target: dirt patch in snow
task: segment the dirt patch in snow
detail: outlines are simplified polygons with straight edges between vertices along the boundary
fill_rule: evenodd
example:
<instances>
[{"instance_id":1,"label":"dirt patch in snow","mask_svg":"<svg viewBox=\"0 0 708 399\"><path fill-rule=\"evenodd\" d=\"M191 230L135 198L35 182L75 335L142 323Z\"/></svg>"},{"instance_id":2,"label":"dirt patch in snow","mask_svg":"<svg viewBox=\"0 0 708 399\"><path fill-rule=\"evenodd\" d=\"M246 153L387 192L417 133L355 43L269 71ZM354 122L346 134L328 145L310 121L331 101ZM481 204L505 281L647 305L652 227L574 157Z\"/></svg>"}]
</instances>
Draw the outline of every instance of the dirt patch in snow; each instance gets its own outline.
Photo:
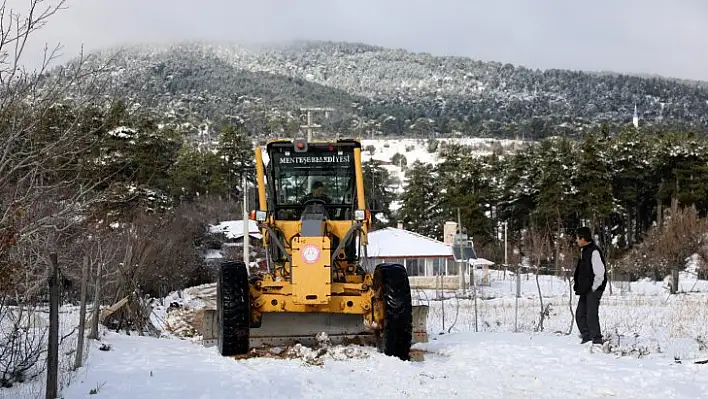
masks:
<instances>
[{"instance_id":1,"label":"dirt patch in snow","mask_svg":"<svg viewBox=\"0 0 708 399\"><path fill-rule=\"evenodd\" d=\"M232 357L236 359L246 359L260 357L286 359L302 359L305 365L323 366L326 359L340 361L358 358L369 358L373 349L365 347L353 345L330 345L328 336L324 333L317 334L318 347L308 347L298 343L290 346L278 346L258 348L252 348L247 354L234 356Z\"/></svg>"},{"instance_id":2,"label":"dirt patch in snow","mask_svg":"<svg viewBox=\"0 0 708 399\"><path fill-rule=\"evenodd\" d=\"M234 356L235 359L247 359L259 357L286 359L302 359L305 364L310 365L323 366L326 359L340 361L358 358L369 358L370 355L366 349L362 347L352 346L327 346L315 348L306 347L300 344L296 344L292 346L282 347L258 348L252 348L247 354Z\"/></svg>"}]
</instances>

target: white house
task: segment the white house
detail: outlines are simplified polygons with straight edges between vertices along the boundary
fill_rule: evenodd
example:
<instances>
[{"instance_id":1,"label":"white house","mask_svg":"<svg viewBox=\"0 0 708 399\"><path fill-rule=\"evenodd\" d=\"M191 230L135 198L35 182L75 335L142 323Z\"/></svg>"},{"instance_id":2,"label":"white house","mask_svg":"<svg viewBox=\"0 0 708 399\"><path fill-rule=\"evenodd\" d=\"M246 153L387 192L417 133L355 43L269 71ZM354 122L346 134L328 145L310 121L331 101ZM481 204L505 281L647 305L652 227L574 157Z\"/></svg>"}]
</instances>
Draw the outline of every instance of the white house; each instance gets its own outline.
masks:
<instances>
[{"instance_id":1,"label":"white house","mask_svg":"<svg viewBox=\"0 0 708 399\"><path fill-rule=\"evenodd\" d=\"M451 245L405 229L389 227L379 230L371 231L368 235L367 258L369 267L373 268L377 264L387 262L403 264L406 268L409 276L409 281L412 288L435 289L435 288L458 289L462 283L462 279L459 273L460 260L456 259ZM485 266L494 263L482 258L468 260L470 265ZM469 284L469 280L466 276L464 284ZM469 266L462 269L469 271Z\"/></svg>"},{"instance_id":2,"label":"white house","mask_svg":"<svg viewBox=\"0 0 708 399\"><path fill-rule=\"evenodd\" d=\"M210 225L209 228L210 233L215 234L224 234L227 239L231 241L238 241L243 239L244 231L243 220L230 220L228 221L224 221L215 225ZM249 237L257 239L263 238L256 222L252 220L249 220Z\"/></svg>"},{"instance_id":3,"label":"white house","mask_svg":"<svg viewBox=\"0 0 708 399\"><path fill-rule=\"evenodd\" d=\"M403 264L406 268L409 276L428 276L457 274L457 265L454 259L452 248L442 242L407 230L390 227L369 232L368 237L367 255L370 264L374 265L379 263L390 262Z\"/></svg>"},{"instance_id":4,"label":"white house","mask_svg":"<svg viewBox=\"0 0 708 399\"><path fill-rule=\"evenodd\" d=\"M212 247L206 249L204 256L208 263L217 262L221 259L226 258L239 258L242 253L244 230L243 220L229 220L213 225L209 225L209 232L215 237L219 237L212 243ZM250 258L257 259L260 251L260 241L263 237L255 221L249 219L249 238Z\"/></svg>"},{"instance_id":5,"label":"white house","mask_svg":"<svg viewBox=\"0 0 708 399\"><path fill-rule=\"evenodd\" d=\"M448 289L456 289L460 283L460 279L458 271L459 267L454 257L453 251L451 246L437 240L400 228L391 227L373 231L368 234L367 258L369 266L373 268L376 264L388 262L401 264L405 266L409 277L409 282L412 288L424 288L431 289L442 286Z\"/></svg>"}]
</instances>

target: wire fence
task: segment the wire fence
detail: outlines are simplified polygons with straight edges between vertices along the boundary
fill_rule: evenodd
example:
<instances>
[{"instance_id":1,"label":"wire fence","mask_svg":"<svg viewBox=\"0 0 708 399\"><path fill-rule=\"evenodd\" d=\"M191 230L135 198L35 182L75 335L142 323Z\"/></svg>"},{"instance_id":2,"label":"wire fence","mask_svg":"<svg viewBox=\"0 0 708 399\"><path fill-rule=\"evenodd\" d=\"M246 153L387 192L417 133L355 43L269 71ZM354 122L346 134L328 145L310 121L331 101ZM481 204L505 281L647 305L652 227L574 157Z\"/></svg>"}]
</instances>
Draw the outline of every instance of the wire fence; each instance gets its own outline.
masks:
<instances>
[{"instance_id":1,"label":"wire fence","mask_svg":"<svg viewBox=\"0 0 708 399\"><path fill-rule=\"evenodd\" d=\"M67 299L73 292L61 282L61 269L54 258L44 285L48 288L46 292L30 299L21 297L0 296L0 396L31 398L57 397L64 388L68 387L76 376L76 372L88 359L91 343L85 334L95 327L92 319L98 320L97 311L87 298L94 298L93 290L100 289L95 280L91 282L89 278L89 268L85 265L81 293L81 304L71 304ZM98 339L97 331L93 335Z\"/></svg>"},{"instance_id":2,"label":"wire fence","mask_svg":"<svg viewBox=\"0 0 708 399\"><path fill-rule=\"evenodd\" d=\"M523 270L536 271L535 267L520 268L518 273L507 269L478 271L469 274L468 284L451 288L450 276L436 276L434 281L420 284L412 277L414 305L428 305L427 329L431 336L456 332L552 332L560 334L578 333L575 321L577 297L572 290L572 279L568 277L568 269L555 274L524 273ZM601 301L600 316L603 333L607 336L625 337L648 337L665 345L678 338L686 338L697 343L708 342L708 327L701 320L708 318L708 296L688 294L708 291L708 281L697 279L695 273L686 272L680 287L684 295L670 295L668 282L631 281L627 276L610 270L607 287Z\"/></svg>"}]
</instances>

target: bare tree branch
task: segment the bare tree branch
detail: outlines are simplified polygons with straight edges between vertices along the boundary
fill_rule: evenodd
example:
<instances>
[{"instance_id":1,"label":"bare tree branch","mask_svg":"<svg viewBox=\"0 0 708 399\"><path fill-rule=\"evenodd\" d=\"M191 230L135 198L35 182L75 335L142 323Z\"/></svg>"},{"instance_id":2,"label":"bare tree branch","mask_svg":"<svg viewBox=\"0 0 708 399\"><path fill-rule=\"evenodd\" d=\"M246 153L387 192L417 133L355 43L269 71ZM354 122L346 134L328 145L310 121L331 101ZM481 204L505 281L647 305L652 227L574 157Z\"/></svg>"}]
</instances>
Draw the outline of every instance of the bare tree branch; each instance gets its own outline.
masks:
<instances>
[{"instance_id":1,"label":"bare tree branch","mask_svg":"<svg viewBox=\"0 0 708 399\"><path fill-rule=\"evenodd\" d=\"M110 77L104 72L113 60L102 63L87 58L81 53L77 59L62 67L52 68L52 64L59 58L61 46L45 47L42 60L32 72L26 69L24 60L30 37L45 26L56 13L65 8L66 0L28 0L27 9L20 13L10 8L7 0L0 2L0 323L0 384L5 386L42 372L38 359L44 351L45 331L35 326L34 311L47 286L47 248L60 246L68 248L67 242L76 236L78 227L85 224L92 205L103 200L104 196L96 189L111 176L92 177L81 172L96 141L95 136L104 126L86 123L86 109L106 101L101 95Z\"/></svg>"},{"instance_id":2,"label":"bare tree branch","mask_svg":"<svg viewBox=\"0 0 708 399\"><path fill-rule=\"evenodd\" d=\"M544 321L549 313L549 305L544 307L542 290L540 286L539 277L542 263L552 258L554 247L551 240L552 234L548 228L540 228L536 227L528 231L525 237L526 247L532 264L535 269L535 278L539 296L540 305L539 322L536 328L537 331L543 331L544 327Z\"/></svg>"},{"instance_id":3,"label":"bare tree branch","mask_svg":"<svg viewBox=\"0 0 708 399\"><path fill-rule=\"evenodd\" d=\"M676 293L678 289L678 283L679 271L685 268L688 258L696 254L699 261L706 262L706 253L705 249L708 244L708 222L699 216L695 206L689 207L681 207L675 200L672 206L662 220L662 225L653 227L649 231L641 244L637 246L631 251L619 262L619 266L625 271L637 275L653 274L654 279L661 280L666 275L671 274L671 293Z\"/></svg>"}]
</instances>

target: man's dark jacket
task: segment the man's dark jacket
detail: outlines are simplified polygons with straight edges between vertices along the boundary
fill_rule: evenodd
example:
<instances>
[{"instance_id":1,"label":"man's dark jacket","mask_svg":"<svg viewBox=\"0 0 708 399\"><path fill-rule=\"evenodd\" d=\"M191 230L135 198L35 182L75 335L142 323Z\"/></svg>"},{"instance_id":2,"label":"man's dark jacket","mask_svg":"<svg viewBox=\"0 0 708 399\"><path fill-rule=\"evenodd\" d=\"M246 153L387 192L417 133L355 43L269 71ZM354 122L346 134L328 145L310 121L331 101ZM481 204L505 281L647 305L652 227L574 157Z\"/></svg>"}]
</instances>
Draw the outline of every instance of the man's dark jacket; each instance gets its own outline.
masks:
<instances>
[{"instance_id":1,"label":"man's dark jacket","mask_svg":"<svg viewBox=\"0 0 708 399\"><path fill-rule=\"evenodd\" d=\"M607 282L607 264L605 260L604 255L598 246L593 241L581 248L581 255L578 261L574 274L574 290L577 295L584 295L591 292L594 279L595 276L592 265L592 255L595 250L599 252L605 270L603 282L596 291L604 292Z\"/></svg>"}]
</instances>

